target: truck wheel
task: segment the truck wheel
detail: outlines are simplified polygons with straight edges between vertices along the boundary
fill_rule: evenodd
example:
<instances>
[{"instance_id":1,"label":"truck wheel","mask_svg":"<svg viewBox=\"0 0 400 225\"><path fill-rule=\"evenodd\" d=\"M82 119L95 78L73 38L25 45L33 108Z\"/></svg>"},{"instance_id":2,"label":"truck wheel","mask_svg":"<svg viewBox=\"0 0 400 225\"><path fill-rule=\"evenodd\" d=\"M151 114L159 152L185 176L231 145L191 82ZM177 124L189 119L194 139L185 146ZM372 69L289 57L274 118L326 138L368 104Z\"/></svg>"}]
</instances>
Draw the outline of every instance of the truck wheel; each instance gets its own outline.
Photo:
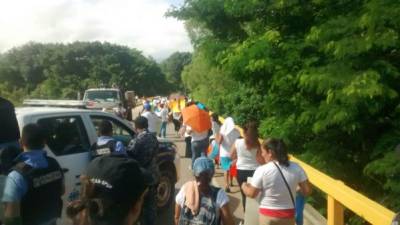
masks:
<instances>
[{"instance_id":1,"label":"truck wheel","mask_svg":"<svg viewBox=\"0 0 400 225\"><path fill-rule=\"evenodd\" d=\"M170 205L174 196L175 191L174 188L174 181L173 177L174 177L171 171L160 171L160 178L159 183L157 189L157 207L162 210L168 208Z\"/></svg>"}]
</instances>

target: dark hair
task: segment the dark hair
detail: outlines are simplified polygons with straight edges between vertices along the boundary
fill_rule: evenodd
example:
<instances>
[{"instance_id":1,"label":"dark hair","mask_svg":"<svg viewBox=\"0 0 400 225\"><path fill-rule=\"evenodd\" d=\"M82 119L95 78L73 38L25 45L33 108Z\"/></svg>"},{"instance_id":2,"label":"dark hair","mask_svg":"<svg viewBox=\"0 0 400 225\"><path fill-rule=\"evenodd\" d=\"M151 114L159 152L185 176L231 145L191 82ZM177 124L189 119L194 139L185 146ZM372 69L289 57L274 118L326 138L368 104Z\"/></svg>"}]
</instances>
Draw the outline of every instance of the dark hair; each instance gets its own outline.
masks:
<instances>
[{"instance_id":1,"label":"dark hair","mask_svg":"<svg viewBox=\"0 0 400 225\"><path fill-rule=\"evenodd\" d=\"M29 149L43 149L45 145L46 139L46 137L43 128L37 124L30 123L32 124L29 124L25 125L22 131L22 138L21 136L22 144L24 145Z\"/></svg>"},{"instance_id":2,"label":"dark hair","mask_svg":"<svg viewBox=\"0 0 400 225\"><path fill-rule=\"evenodd\" d=\"M140 195L136 196L133 198L127 199L123 202L117 202L110 196L105 195L102 191L97 190L98 187L90 181L90 178L86 176L81 176L81 190L80 199L72 202L67 206L66 211L68 217L73 220L73 225L121 225L128 215L130 210L135 202L140 198Z\"/></svg>"},{"instance_id":3,"label":"dark hair","mask_svg":"<svg viewBox=\"0 0 400 225\"><path fill-rule=\"evenodd\" d=\"M258 125L256 122L252 121L247 123L246 123L243 128L243 130L246 135L244 139L247 146L251 148L258 148L260 145L260 143L258 139L259 137L258 129Z\"/></svg>"},{"instance_id":4,"label":"dark hair","mask_svg":"<svg viewBox=\"0 0 400 225\"><path fill-rule=\"evenodd\" d=\"M268 151L272 151L273 156L278 160L279 164L288 167L289 165L289 157L287 151L286 146L283 140L281 139L271 138L269 138L265 140L262 145L263 149Z\"/></svg>"},{"instance_id":5,"label":"dark hair","mask_svg":"<svg viewBox=\"0 0 400 225\"><path fill-rule=\"evenodd\" d=\"M139 116L134 120L135 128L142 129L147 129L148 127L148 122L147 118L142 116Z\"/></svg>"},{"instance_id":6,"label":"dark hair","mask_svg":"<svg viewBox=\"0 0 400 225\"><path fill-rule=\"evenodd\" d=\"M99 126L99 131L100 135L103 135L104 136L112 134L113 130L112 123L110 121L106 120L102 120L102 121Z\"/></svg>"},{"instance_id":7,"label":"dark hair","mask_svg":"<svg viewBox=\"0 0 400 225\"><path fill-rule=\"evenodd\" d=\"M216 113L212 113L211 117L214 122L216 122L220 127L222 125L221 121L219 119L219 115Z\"/></svg>"}]
</instances>

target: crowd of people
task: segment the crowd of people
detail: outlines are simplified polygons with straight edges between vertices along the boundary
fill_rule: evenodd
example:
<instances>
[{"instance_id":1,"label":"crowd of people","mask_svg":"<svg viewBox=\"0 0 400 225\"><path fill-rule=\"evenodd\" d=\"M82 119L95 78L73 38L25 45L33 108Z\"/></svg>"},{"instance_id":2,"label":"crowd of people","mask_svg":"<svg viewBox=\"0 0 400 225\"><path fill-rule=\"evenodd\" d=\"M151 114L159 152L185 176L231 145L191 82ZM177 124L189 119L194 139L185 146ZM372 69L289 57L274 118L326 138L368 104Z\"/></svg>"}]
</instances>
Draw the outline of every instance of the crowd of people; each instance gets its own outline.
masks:
<instances>
[{"instance_id":1,"label":"crowd of people","mask_svg":"<svg viewBox=\"0 0 400 225\"><path fill-rule=\"evenodd\" d=\"M192 162L189 169L193 172L195 179L184 184L176 197L175 224L233 224L232 215L229 208L229 198L227 194L233 185L233 177L235 177L240 188L243 210L246 211L246 197L255 198L260 195L259 218L259 224L265 225L280 224L284 225L294 224L303 225L304 198L311 194L311 188L306 173L297 163L290 161L284 141L280 139L270 138L260 143L257 123L253 121L247 122L243 127L243 134L241 135L234 122L233 118L227 117L222 124L218 115L214 113L210 117L211 129L200 132L194 130L180 118L180 128L179 133L186 142L185 157L191 158ZM220 168L224 173L225 184L223 189L210 185L215 169L214 165ZM204 110L208 111L204 105L198 102L188 101L186 107L195 105ZM160 102L161 109L168 109L169 116L173 113L166 102ZM162 125L160 133L164 130L167 122ZM144 110L152 108L145 103ZM248 183L248 178L252 179Z\"/></svg>"},{"instance_id":2,"label":"crowd of people","mask_svg":"<svg viewBox=\"0 0 400 225\"><path fill-rule=\"evenodd\" d=\"M156 159L158 144L157 136L165 138L168 122L173 123L176 132L186 139L186 147L185 156L191 158L192 162L190 168L194 176L194 180L186 182L176 195L175 218L175 225L205 224L210 225L233 225L234 222L230 207L229 192L232 185L232 168L237 168L236 178L241 191L243 211L246 209L246 197L255 198L260 195L259 218L259 225L285 225L302 224L302 210L297 198L310 195L311 189L306 173L297 163L290 161L284 141L280 139L268 138L260 144L257 123L250 121L244 125L242 137L232 118L228 118L221 122L218 115L214 114L210 117L211 129L200 132L185 124L179 111L173 111L167 101L162 100L156 103L144 102L142 113L133 121L137 136L126 146L112 137L113 127L109 121L102 121L98 126L98 140L90 148L91 161L87 168L80 176L81 189L79 198L69 203L65 210L66 214L75 225L92 225L96 224L113 225L132 225L138 222L143 225L154 225L157 217L156 191L159 175ZM46 137L42 128L37 124L28 124L23 127L20 135L13 105L8 101L0 97L0 115L1 125L4 129L0 130L0 154L2 162L7 158L12 158L10 165L1 163L1 173L6 175L5 185L1 199L5 210L0 224L13 225L54 225L63 212L62 197L65 191L64 171L55 159L47 156L45 149ZM211 182L216 170L216 166L222 169L225 175L225 186L221 188L214 186ZM188 101L186 107L196 105L202 110L208 111L206 107L200 103ZM161 122L161 127L157 128L157 122Z\"/></svg>"}]
</instances>

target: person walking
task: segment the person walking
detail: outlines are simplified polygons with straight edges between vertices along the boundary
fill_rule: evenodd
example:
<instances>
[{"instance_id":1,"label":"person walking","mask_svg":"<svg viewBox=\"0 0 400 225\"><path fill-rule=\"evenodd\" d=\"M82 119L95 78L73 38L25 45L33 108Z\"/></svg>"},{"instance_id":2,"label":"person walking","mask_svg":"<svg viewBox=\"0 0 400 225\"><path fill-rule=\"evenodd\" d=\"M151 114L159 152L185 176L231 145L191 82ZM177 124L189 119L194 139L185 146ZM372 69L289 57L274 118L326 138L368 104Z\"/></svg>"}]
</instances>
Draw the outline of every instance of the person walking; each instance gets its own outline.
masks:
<instances>
[{"instance_id":1,"label":"person walking","mask_svg":"<svg viewBox=\"0 0 400 225\"><path fill-rule=\"evenodd\" d=\"M63 203L61 198L65 191L64 176L61 167L55 159L47 156L44 149L46 140L44 132L40 126L36 124L28 124L23 128L21 141L24 152L19 155L16 159L17 163L11 172L8 174L4 190L2 201L4 205L4 221L6 225L55 225L57 218L61 217Z\"/></svg>"},{"instance_id":2,"label":"person walking","mask_svg":"<svg viewBox=\"0 0 400 225\"><path fill-rule=\"evenodd\" d=\"M99 156L107 154L116 154L127 155L125 148L122 142L120 141L115 140L112 136L113 136L113 129L112 124L110 121L106 120L102 120L99 126L98 130L99 136L96 142L91 147L91 155L92 159Z\"/></svg>"},{"instance_id":3,"label":"person walking","mask_svg":"<svg viewBox=\"0 0 400 225\"><path fill-rule=\"evenodd\" d=\"M148 131L148 122L145 117L139 116L134 121L135 128L137 133L136 138L131 141L128 146L127 150L128 156L138 161L141 167L146 169L151 172L153 182L149 186L148 194L145 197L145 201L143 207L143 214L141 220L143 225L154 225L157 213L157 186L159 178L159 173L156 158L158 152L158 148L159 144L156 136Z\"/></svg>"},{"instance_id":4,"label":"person walking","mask_svg":"<svg viewBox=\"0 0 400 225\"><path fill-rule=\"evenodd\" d=\"M142 206L147 192L151 177L144 171L140 167L138 162L132 159L115 155L106 155L97 158L91 161L83 175L80 178L81 184L80 199L70 203L67 207L66 214L72 221L73 225L134 225L140 216Z\"/></svg>"},{"instance_id":5,"label":"person walking","mask_svg":"<svg viewBox=\"0 0 400 225\"><path fill-rule=\"evenodd\" d=\"M218 139L219 134L221 126L222 126L222 124L219 119L219 115L215 113L212 113L211 117L212 131L212 137L211 135L210 139Z\"/></svg>"},{"instance_id":6,"label":"person walking","mask_svg":"<svg viewBox=\"0 0 400 225\"><path fill-rule=\"evenodd\" d=\"M282 225L295 225L294 215L295 217L295 201L294 203L296 188L299 186L301 193L306 196L310 195L312 190L305 171L296 163L289 160L289 157L284 142L279 139L270 138L264 141L261 147L262 151L262 156L266 162L266 164L257 168L252 178L251 183L244 182L241 187L245 195L248 197L255 198L261 191L261 198L259 210L259 225L271 225L275 224Z\"/></svg>"},{"instance_id":7,"label":"person walking","mask_svg":"<svg viewBox=\"0 0 400 225\"><path fill-rule=\"evenodd\" d=\"M252 177L255 171L259 165L264 163L261 153L260 144L258 138L259 137L258 132L257 124L254 122L249 122L243 127L243 131L244 138L237 139L234 144L231 150L231 155L234 165L236 162L237 170L237 178L240 188L242 183L247 181L247 177ZM242 204L244 211L246 204L246 197L243 192L244 191L240 189L242 197Z\"/></svg>"},{"instance_id":8,"label":"person walking","mask_svg":"<svg viewBox=\"0 0 400 225\"><path fill-rule=\"evenodd\" d=\"M226 118L222 126L221 126L219 138L218 142L219 144L220 162L221 168L224 172L225 184L225 190L226 192L230 192L230 188L228 187L232 185L232 178L230 173L230 169L232 165L231 153L230 151L236 139L240 137L240 133L239 132L235 127L234 121L231 117L227 117L229 118Z\"/></svg>"},{"instance_id":9,"label":"person walking","mask_svg":"<svg viewBox=\"0 0 400 225\"><path fill-rule=\"evenodd\" d=\"M144 108L144 112L141 113L141 116L146 118L148 122L148 128L147 130L154 135L157 136L157 130L158 132L157 125L160 121L160 120L155 113L151 111L151 106L149 103L145 103L143 107Z\"/></svg>"},{"instance_id":10,"label":"person walking","mask_svg":"<svg viewBox=\"0 0 400 225\"><path fill-rule=\"evenodd\" d=\"M161 129L160 127L159 137L167 138L166 137L166 133L168 121L168 113L169 115L168 107L163 103L160 104L161 109L160 113L161 121Z\"/></svg>"},{"instance_id":11,"label":"person walking","mask_svg":"<svg viewBox=\"0 0 400 225\"><path fill-rule=\"evenodd\" d=\"M194 163L193 168L193 173L195 177L195 181L190 181L184 184L176 196L175 217L175 225L192 225L196 224L209 225L232 225L234 224L232 215L229 208L229 198L223 189L211 185L211 180L215 172L214 164L212 160L205 157L198 157Z\"/></svg>"},{"instance_id":12,"label":"person walking","mask_svg":"<svg viewBox=\"0 0 400 225\"><path fill-rule=\"evenodd\" d=\"M185 132L189 132L188 133L191 137L191 154L192 162L191 166L193 167L193 165L196 159L203 155L206 155L207 150L208 146L208 131L198 132L193 130L190 126L186 125L186 129Z\"/></svg>"}]
</instances>

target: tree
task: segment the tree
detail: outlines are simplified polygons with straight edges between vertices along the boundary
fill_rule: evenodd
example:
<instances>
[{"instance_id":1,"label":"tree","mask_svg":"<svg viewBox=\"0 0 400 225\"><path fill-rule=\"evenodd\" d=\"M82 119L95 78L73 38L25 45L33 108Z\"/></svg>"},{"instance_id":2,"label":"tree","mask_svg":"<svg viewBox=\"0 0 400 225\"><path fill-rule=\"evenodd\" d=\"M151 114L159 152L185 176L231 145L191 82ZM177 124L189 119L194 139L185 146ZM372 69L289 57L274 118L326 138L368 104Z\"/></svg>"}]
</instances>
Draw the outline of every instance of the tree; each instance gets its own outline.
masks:
<instances>
[{"instance_id":1,"label":"tree","mask_svg":"<svg viewBox=\"0 0 400 225\"><path fill-rule=\"evenodd\" d=\"M345 181L351 186L395 210L400 210L400 201L397 197L400 193L400 181L394 177L400 177L399 166L394 166L394 149L400 142L400 110L399 85L400 53L400 6L396 0L383 1L379 0L362 1L346 0L339 1L327 0L302 1L298 0L271 1L253 0L233 1L186 0L182 7L171 9L169 15L185 21L189 26L195 47L194 55L201 53L201 59L195 58L187 68L194 68L202 66L203 71L220 70L229 81L229 85L221 85L218 92L214 90L215 86L209 84L216 82L219 77L206 74L200 74L194 70L185 70L184 76L197 80L184 82L196 98L201 98L206 95L205 101L213 106L216 101L221 101L226 107L211 108L222 114L239 116L240 120L248 120L248 113L261 122L260 130L263 136L272 136L284 138L296 155L329 174ZM258 110L251 111L252 106Z\"/></svg>"},{"instance_id":2,"label":"tree","mask_svg":"<svg viewBox=\"0 0 400 225\"><path fill-rule=\"evenodd\" d=\"M151 96L151 95L166 94L169 92L168 83L156 62L143 56L140 51L123 46L108 43L92 42L75 42L67 45L61 44L51 44L29 43L20 47L15 48L1 55L0 60L0 79L2 82L0 89L2 95L11 95L15 92L18 97L15 101L20 102L22 97L54 98L75 99L78 91L82 93L86 89L92 87L98 87L102 85L110 87L114 84L125 90L134 90L137 94ZM19 95L20 91L25 92L25 96Z\"/></svg>"},{"instance_id":3,"label":"tree","mask_svg":"<svg viewBox=\"0 0 400 225\"><path fill-rule=\"evenodd\" d=\"M181 74L185 66L189 64L191 61L192 56L191 53L185 52L175 52L162 62L160 66L161 66L162 71L166 76L167 81L169 82L176 91L183 90L183 88Z\"/></svg>"}]
</instances>

